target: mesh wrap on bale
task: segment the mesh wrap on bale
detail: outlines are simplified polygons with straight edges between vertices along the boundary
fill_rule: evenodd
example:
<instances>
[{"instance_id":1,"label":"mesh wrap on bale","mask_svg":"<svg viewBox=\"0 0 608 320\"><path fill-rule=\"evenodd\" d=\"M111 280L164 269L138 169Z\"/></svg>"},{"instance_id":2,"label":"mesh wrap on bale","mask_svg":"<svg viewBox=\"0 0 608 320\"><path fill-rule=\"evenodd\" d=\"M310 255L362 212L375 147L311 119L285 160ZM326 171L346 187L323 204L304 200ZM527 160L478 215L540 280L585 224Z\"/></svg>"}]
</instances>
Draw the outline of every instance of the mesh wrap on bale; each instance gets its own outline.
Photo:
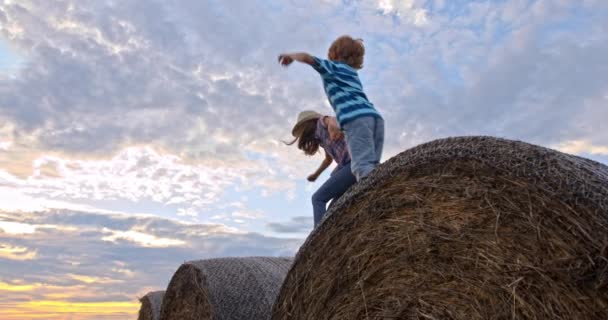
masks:
<instances>
[{"instance_id":1,"label":"mesh wrap on bale","mask_svg":"<svg viewBox=\"0 0 608 320\"><path fill-rule=\"evenodd\" d=\"M161 306L164 294L164 291L156 291L147 293L144 297L140 298L141 306L139 312L138 320L160 320L160 314Z\"/></svg>"},{"instance_id":2,"label":"mesh wrap on bale","mask_svg":"<svg viewBox=\"0 0 608 320\"><path fill-rule=\"evenodd\" d=\"M166 320L178 319L182 320L195 319L231 320L244 319L270 319L272 305L276 298L281 284L293 260L289 258L265 257L243 257L239 258L222 258L185 262L174 274L167 288L162 307L161 319Z\"/></svg>"},{"instance_id":3,"label":"mesh wrap on bale","mask_svg":"<svg viewBox=\"0 0 608 320\"><path fill-rule=\"evenodd\" d=\"M273 319L608 319L608 167L597 162L526 143L489 137L459 137L433 141L405 151L380 166L367 178L355 185L332 206L322 223L309 236L298 252L273 308Z\"/></svg>"}]
</instances>

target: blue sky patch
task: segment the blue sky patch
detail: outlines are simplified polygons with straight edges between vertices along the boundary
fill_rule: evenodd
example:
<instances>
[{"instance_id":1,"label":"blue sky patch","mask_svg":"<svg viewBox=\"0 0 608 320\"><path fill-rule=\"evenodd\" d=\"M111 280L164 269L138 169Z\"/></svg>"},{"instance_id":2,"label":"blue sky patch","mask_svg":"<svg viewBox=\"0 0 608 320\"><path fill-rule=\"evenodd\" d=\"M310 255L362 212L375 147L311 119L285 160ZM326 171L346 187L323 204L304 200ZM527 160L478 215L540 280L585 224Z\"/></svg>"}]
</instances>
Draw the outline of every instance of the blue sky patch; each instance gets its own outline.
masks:
<instances>
[{"instance_id":1,"label":"blue sky patch","mask_svg":"<svg viewBox=\"0 0 608 320\"><path fill-rule=\"evenodd\" d=\"M23 62L22 58L17 55L17 53L10 49L8 45L1 40L0 41L0 73L12 73L21 66Z\"/></svg>"}]
</instances>

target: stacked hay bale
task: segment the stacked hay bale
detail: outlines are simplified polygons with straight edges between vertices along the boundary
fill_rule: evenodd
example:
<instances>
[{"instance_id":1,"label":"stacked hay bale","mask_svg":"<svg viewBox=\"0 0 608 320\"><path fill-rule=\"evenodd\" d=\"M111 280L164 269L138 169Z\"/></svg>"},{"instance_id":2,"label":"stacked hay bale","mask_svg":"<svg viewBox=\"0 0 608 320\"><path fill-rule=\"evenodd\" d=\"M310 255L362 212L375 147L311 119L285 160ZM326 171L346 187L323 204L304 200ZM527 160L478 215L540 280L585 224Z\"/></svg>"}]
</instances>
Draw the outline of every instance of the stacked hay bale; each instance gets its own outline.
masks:
<instances>
[{"instance_id":1,"label":"stacked hay bale","mask_svg":"<svg viewBox=\"0 0 608 320\"><path fill-rule=\"evenodd\" d=\"M246 257L244 258L223 258L186 262L178 269L172 278L166 291L162 306L161 319L169 320L174 319L186 320L191 319L212 319L217 320L240 319L270 319L270 313L282 282L292 262L290 258L258 257Z\"/></svg>"},{"instance_id":2,"label":"stacked hay bale","mask_svg":"<svg viewBox=\"0 0 608 320\"><path fill-rule=\"evenodd\" d=\"M141 305L139 313L138 320L160 320L160 314L161 306L164 294L164 291L156 291L154 292L150 292L140 299Z\"/></svg>"},{"instance_id":3,"label":"stacked hay bale","mask_svg":"<svg viewBox=\"0 0 608 320\"><path fill-rule=\"evenodd\" d=\"M608 319L608 168L596 162L525 143L487 137L463 137L438 140L408 150L381 165L371 176L356 185L337 201L321 224L309 237L301 248L286 278L273 309L272 319Z\"/></svg>"}]
</instances>

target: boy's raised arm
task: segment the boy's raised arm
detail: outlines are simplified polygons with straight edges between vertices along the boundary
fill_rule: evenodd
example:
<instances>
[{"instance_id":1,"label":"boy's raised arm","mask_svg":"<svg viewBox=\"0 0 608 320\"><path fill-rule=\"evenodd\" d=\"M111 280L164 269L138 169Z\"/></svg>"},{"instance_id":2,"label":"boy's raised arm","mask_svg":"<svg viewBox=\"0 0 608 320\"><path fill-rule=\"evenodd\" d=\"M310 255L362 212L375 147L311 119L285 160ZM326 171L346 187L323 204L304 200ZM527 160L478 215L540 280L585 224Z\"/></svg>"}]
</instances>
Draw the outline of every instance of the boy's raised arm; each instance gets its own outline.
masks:
<instances>
[{"instance_id":1,"label":"boy's raised arm","mask_svg":"<svg viewBox=\"0 0 608 320\"><path fill-rule=\"evenodd\" d=\"M284 66L286 66L290 65L293 61L297 61L303 63L313 66L315 65L315 62L313 57L307 53L301 52L299 53L286 53L279 55L278 59L280 64Z\"/></svg>"}]
</instances>

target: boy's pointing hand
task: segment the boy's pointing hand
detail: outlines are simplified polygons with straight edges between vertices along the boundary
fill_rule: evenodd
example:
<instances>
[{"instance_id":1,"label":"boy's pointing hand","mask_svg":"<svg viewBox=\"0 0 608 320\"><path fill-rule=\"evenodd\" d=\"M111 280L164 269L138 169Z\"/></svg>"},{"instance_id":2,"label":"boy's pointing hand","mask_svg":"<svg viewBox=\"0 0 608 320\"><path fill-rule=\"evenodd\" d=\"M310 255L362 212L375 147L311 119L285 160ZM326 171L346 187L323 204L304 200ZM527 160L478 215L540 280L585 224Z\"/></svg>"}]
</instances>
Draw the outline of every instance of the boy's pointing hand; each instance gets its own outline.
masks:
<instances>
[{"instance_id":1,"label":"boy's pointing hand","mask_svg":"<svg viewBox=\"0 0 608 320\"><path fill-rule=\"evenodd\" d=\"M294 60L292 56L289 54L280 54L278 58L279 63L283 66L287 66L291 64Z\"/></svg>"},{"instance_id":2,"label":"boy's pointing hand","mask_svg":"<svg viewBox=\"0 0 608 320\"><path fill-rule=\"evenodd\" d=\"M315 64L314 58L310 55L306 53L301 52L299 53L288 53L290 54L284 53L279 55L278 60L281 65L286 67L287 66L291 64L292 62L297 61L303 63L308 64L312 66Z\"/></svg>"}]
</instances>

